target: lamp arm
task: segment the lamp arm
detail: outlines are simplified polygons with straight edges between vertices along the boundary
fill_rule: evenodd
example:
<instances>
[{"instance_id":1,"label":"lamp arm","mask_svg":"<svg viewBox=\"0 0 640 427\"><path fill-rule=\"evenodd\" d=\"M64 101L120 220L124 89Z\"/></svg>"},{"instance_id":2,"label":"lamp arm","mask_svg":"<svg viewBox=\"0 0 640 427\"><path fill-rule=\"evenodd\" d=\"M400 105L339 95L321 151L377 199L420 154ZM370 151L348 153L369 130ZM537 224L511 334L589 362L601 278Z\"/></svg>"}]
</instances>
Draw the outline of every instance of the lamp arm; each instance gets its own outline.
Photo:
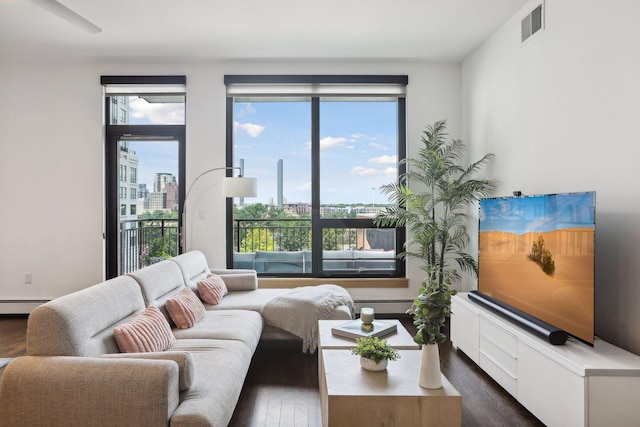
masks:
<instances>
[{"instance_id":1,"label":"lamp arm","mask_svg":"<svg viewBox=\"0 0 640 427\"><path fill-rule=\"evenodd\" d=\"M198 175L193 181L185 194L185 197L183 202L182 217L182 225L180 233L181 235L182 249L186 251L186 211L187 201L190 193L193 187L198 180L205 175L209 174L208 173L220 170L232 170L237 169L241 170L241 167L217 167L205 171Z\"/></svg>"},{"instance_id":2,"label":"lamp arm","mask_svg":"<svg viewBox=\"0 0 640 427\"><path fill-rule=\"evenodd\" d=\"M208 173L220 170L232 170L237 169L241 170L241 168L239 167L218 167L216 168L210 169L203 172L201 174L196 177L189 187L185 195L183 210L183 215L186 210L186 203L189 195L193 187L198 180L205 175L209 174Z\"/></svg>"}]
</instances>

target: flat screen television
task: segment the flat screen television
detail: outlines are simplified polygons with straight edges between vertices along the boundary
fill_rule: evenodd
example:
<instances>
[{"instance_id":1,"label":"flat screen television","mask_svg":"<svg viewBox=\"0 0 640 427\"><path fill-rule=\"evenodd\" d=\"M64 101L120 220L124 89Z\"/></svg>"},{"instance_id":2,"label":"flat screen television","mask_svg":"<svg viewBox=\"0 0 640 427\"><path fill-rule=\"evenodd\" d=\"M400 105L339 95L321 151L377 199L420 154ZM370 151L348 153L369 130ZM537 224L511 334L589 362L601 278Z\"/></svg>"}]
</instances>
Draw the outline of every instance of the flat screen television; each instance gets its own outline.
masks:
<instances>
[{"instance_id":1,"label":"flat screen television","mask_svg":"<svg viewBox=\"0 0 640 427\"><path fill-rule=\"evenodd\" d=\"M488 198L480 200L479 215L478 293L489 297L505 305L563 331L572 336L590 345L594 343L594 304L595 192L555 194L529 196Z\"/></svg>"}]
</instances>

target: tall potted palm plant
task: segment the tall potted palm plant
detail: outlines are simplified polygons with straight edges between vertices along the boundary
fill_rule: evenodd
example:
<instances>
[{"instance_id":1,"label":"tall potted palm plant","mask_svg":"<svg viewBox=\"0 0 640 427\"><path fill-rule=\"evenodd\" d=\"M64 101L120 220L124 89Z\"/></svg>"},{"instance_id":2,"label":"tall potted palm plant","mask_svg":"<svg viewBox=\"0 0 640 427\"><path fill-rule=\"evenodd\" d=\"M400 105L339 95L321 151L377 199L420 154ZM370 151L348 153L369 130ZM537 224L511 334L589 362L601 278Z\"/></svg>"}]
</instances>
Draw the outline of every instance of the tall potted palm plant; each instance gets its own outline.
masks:
<instances>
[{"instance_id":1,"label":"tall potted palm plant","mask_svg":"<svg viewBox=\"0 0 640 427\"><path fill-rule=\"evenodd\" d=\"M398 182L385 185L381 189L392 203L374 219L374 225L382 227L406 227L408 235L403 251L397 255L401 258L416 258L424 264L420 267L427 273L418 295L409 311L418 330L414 339L423 349L423 366L430 363L437 371L428 379L421 374L420 385L429 388L441 388L438 349L437 344L444 342L446 337L441 330L450 311L450 298L456 291L450 286L461 278L460 271L467 272L477 275L477 260L465 251L470 240L467 230L467 209L480 199L489 195L495 187L495 180L477 179L473 178L494 155L488 154L466 167L461 165L467 146L459 139L447 140L446 121L442 120L428 126L423 132L421 139L422 146L415 158L406 158L400 162L407 165L407 171L400 176Z\"/></svg>"}]
</instances>

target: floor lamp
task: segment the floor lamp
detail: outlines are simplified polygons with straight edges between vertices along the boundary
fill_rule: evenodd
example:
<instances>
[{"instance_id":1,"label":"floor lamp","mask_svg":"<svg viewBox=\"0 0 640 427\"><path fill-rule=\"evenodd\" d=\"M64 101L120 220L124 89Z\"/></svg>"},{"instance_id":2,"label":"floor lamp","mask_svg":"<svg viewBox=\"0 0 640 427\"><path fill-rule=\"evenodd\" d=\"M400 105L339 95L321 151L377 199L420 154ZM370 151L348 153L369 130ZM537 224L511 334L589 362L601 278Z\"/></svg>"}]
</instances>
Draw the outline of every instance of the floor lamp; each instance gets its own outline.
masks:
<instances>
[{"instance_id":1,"label":"floor lamp","mask_svg":"<svg viewBox=\"0 0 640 427\"><path fill-rule=\"evenodd\" d=\"M257 197L257 179L244 177L240 174L236 177L227 177L223 178L223 193L225 198L244 197ZM186 193L183 205L182 218L182 247L186 252L186 208L189 195L193 187L199 179L206 175L215 171L241 169L240 167L219 167L207 170L198 175L189 187Z\"/></svg>"}]
</instances>

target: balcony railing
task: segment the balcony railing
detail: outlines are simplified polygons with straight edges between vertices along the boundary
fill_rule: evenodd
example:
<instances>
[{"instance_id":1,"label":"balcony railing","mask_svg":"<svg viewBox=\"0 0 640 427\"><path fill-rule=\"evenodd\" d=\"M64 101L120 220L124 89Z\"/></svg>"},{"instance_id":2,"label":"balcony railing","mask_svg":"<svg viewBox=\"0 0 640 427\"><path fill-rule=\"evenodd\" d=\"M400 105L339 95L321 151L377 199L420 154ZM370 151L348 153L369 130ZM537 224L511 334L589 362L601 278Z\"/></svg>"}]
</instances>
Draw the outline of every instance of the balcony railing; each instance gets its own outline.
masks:
<instances>
[{"instance_id":1,"label":"balcony railing","mask_svg":"<svg viewBox=\"0 0 640 427\"><path fill-rule=\"evenodd\" d=\"M178 255L179 241L178 219L139 219L120 221L120 273L124 274L155 263L167 258Z\"/></svg>"},{"instance_id":2,"label":"balcony railing","mask_svg":"<svg viewBox=\"0 0 640 427\"><path fill-rule=\"evenodd\" d=\"M234 221L234 267L254 269L262 274L312 274L311 227L311 220L303 219L239 219ZM389 275L396 270L395 247L395 234L393 229L361 228L328 228L323 230L321 262L321 268L324 273L368 273ZM179 248L179 231L177 219L139 219L120 222L120 265L121 275L177 255Z\"/></svg>"},{"instance_id":3,"label":"balcony railing","mask_svg":"<svg viewBox=\"0 0 640 427\"><path fill-rule=\"evenodd\" d=\"M311 219L236 219L234 230L234 268L243 268L256 269L258 273L277 274L283 273L304 274L312 274ZM324 228L322 239L321 269L323 273L367 273L389 275L396 271L395 242L395 229L363 228Z\"/></svg>"}]
</instances>

